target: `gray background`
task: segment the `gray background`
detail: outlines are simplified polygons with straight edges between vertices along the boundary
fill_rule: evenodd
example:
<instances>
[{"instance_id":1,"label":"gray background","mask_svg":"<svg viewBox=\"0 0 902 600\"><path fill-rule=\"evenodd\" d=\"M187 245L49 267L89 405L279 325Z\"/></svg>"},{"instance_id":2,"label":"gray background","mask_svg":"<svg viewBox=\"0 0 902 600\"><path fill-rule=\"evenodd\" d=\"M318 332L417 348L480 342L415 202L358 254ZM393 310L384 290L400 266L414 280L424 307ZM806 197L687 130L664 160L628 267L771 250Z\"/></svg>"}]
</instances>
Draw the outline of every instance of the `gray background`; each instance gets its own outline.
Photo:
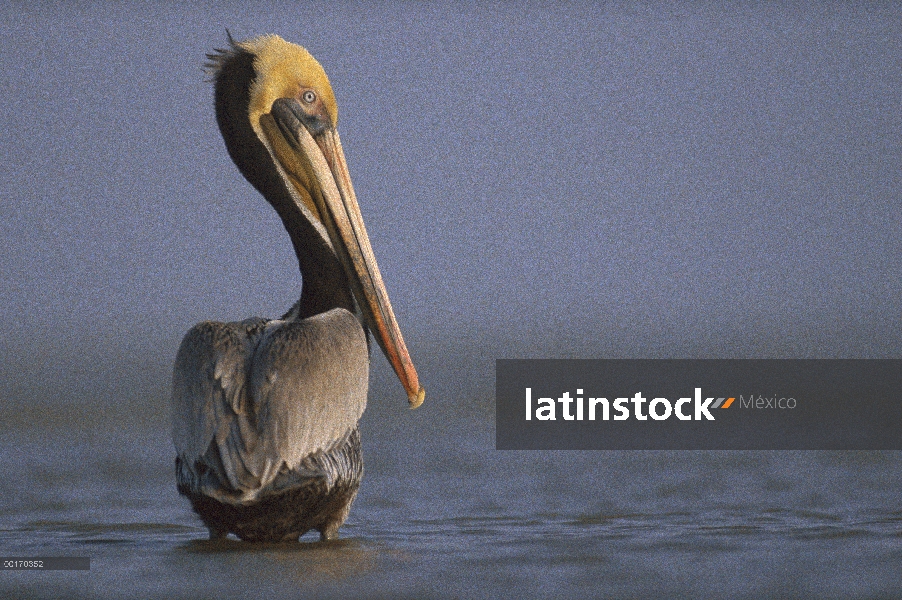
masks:
<instances>
[{"instance_id":1,"label":"gray background","mask_svg":"<svg viewBox=\"0 0 902 600\"><path fill-rule=\"evenodd\" d=\"M454 402L459 392L489 400L493 357L705 356L896 357L902 347L902 161L902 9L895 3L739 6L700 3L672 9L656 5L454 5L444 8L414 4L268 4L263 6L102 3L74 7L5 5L0 55L6 90L0 121L0 324L0 376L12 399L69 402L80 396L116 400L166 396L171 361L183 332L200 320L280 315L299 296L300 282L293 252L276 215L231 165L214 123L211 88L201 70L205 52L225 44L225 26L239 39L270 31L308 47L327 69L340 104L339 127L362 210L396 311L432 403Z\"/></svg>"}]
</instances>

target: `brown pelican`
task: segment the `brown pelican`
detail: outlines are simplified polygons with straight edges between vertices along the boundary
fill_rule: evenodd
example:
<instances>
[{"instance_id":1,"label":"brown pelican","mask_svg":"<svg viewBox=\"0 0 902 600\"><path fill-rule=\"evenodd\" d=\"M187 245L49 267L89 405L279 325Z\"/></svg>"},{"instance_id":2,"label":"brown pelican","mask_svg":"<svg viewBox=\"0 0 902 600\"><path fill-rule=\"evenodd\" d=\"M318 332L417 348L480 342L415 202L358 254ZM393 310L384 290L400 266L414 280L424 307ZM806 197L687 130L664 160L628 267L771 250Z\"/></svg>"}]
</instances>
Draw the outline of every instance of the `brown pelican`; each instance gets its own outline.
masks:
<instances>
[{"instance_id":1,"label":"brown pelican","mask_svg":"<svg viewBox=\"0 0 902 600\"><path fill-rule=\"evenodd\" d=\"M172 404L177 484L216 539L232 533L247 541L295 540L311 529L320 531L321 539L335 538L356 495L363 473L358 422L366 406L369 360L369 328L406 389L411 408L421 405L424 395L391 308L357 204L336 127L338 107L323 67L303 48L271 34L246 41L207 56L215 84L216 116L229 153L239 170L278 212L291 238L302 275L302 295L280 320L253 318L233 323L203 322L190 329L181 344L174 366Z\"/></svg>"}]
</instances>

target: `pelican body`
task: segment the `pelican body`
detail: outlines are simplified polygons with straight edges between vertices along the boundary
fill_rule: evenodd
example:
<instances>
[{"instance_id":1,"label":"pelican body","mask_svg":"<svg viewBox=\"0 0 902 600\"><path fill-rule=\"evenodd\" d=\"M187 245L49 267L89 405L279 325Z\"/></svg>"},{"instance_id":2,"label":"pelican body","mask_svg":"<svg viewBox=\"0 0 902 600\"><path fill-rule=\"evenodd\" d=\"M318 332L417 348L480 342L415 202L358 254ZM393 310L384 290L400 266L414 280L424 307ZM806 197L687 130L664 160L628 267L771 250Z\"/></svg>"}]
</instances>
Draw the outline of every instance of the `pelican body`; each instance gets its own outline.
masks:
<instances>
[{"instance_id":1,"label":"pelican body","mask_svg":"<svg viewBox=\"0 0 902 600\"><path fill-rule=\"evenodd\" d=\"M217 120L228 151L239 170L278 212L293 244L303 281L301 298L281 319L252 318L237 323L203 322L192 328L183 339L175 362L171 402L178 492L187 497L215 540L230 533L249 541L294 541L309 530L318 530L322 539L334 538L346 518L364 475L358 421L366 407L369 363L369 329L395 370L414 409L425 398L389 302L357 204L337 130L337 104L323 67L304 49L271 34L236 44L208 56L214 81Z\"/></svg>"}]
</instances>

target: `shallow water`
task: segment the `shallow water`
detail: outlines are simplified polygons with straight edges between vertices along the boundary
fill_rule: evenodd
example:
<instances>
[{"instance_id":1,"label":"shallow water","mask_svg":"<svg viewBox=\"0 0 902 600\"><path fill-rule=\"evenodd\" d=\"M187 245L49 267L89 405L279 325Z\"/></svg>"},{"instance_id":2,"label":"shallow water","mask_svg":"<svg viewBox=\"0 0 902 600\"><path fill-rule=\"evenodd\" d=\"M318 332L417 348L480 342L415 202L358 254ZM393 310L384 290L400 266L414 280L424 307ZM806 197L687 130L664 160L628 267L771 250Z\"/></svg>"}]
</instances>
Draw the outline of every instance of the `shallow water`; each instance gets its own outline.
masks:
<instances>
[{"instance_id":1,"label":"shallow water","mask_svg":"<svg viewBox=\"0 0 902 600\"><path fill-rule=\"evenodd\" d=\"M63 423L7 424L2 441L0 532L5 556L90 556L90 572L5 572L0 575L0 592L27 597L246 597L280 594L308 597L639 597L728 595L732 597L898 597L902 592L899 574L902 563L902 454L885 452L508 452L494 450L494 426L489 411L408 416L372 408L362 422L367 470L362 490L338 541L319 544L311 533L298 544L249 545L236 540L206 541L206 531L174 489L170 443L163 419L116 429L105 418L80 423L77 431Z\"/></svg>"}]
</instances>

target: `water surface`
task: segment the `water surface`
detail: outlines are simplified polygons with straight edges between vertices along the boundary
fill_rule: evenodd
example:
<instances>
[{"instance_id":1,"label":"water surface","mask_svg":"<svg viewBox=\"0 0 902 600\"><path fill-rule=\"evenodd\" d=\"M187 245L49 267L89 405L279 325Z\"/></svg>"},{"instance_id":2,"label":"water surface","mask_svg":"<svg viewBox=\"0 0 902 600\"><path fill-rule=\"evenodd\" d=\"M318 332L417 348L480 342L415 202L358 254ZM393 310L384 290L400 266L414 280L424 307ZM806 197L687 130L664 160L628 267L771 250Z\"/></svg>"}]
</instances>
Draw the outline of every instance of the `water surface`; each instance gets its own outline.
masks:
<instances>
[{"instance_id":1,"label":"water surface","mask_svg":"<svg viewBox=\"0 0 902 600\"><path fill-rule=\"evenodd\" d=\"M311 533L301 543L253 545L234 540L208 542L206 531L174 489L171 447L163 413L124 428L102 415L80 421L74 409L65 422L8 423L2 441L0 524L5 556L90 556L90 572L3 572L1 591L27 597L249 597L280 594L308 597L640 597L728 595L732 597L892 597L902 594L899 572L902 561L902 455L892 452L507 452L494 450L494 423L488 410L453 411L436 408L426 417L376 405L363 419L367 471L361 492L338 541L319 544Z\"/></svg>"}]
</instances>

